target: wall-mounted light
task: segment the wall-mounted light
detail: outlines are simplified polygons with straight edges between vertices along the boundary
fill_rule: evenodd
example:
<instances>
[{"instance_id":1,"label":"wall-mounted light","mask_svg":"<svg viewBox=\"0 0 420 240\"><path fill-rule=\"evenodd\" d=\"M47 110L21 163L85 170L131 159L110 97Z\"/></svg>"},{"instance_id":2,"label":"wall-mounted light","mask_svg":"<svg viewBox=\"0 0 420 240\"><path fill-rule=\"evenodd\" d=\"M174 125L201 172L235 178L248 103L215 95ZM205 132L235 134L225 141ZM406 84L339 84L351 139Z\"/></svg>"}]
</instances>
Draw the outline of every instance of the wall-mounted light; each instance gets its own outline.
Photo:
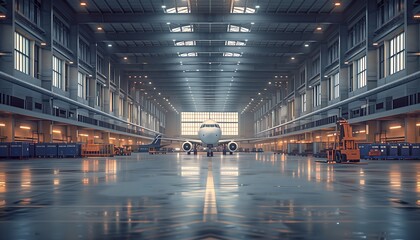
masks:
<instances>
[{"instance_id":1,"label":"wall-mounted light","mask_svg":"<svg viewBox=\"0 0 420 240\"><path fill-rule=\"evenodd\" d=\"M31 128L32 127L28 126L21 125L20 127L21 129L30 130Z\"/></svg>"},{"instance_id":2,"label":"wall-mounted light","mask_svg":"<svg viewBox=\"0 0 420 240\"><path fill-rule=\"evenodd\" d=\"M398 126L392 126L388 128L390 129L398 129L402 127L401 125L396 125Z\"/></svg>"},{"instance_id":3,"label":"wall-mounted light","mask_svg":"<svg viewBox=\"0 0 420 240\"><path fill-rule=\"evenodd\" d=\"M52 132L54 133L61 134L61 131L59 130L53 130Z\"/></svg>"},{"instance_id":4,"label":"wall-mounted light","mask_svg":"<svg viewBox=\"0 0 420 240\"><path fill-rule=\"evenodd\" d=\"M0 127L5 127L6 126L5 123L0 123Z\"/></svg>"},{"instance_id":5,"label":"wall-mounted light","mask_svg":"<svg viewBox=\"0 0 420 240\"><path fill-rule=\"evenodd\" d=\"M90 136L87 134L79 134L79 136L86 137Z\"/></svg>"},{"instance_id":6,"label":"wall-mounted light","mask_svg":"<svg viewBox=\"0 0 420 240\"><path fill-rule=\"evenodd\" d=\"M87 6L87 3L85 2L80 2L80 6Z\"/></svg>"},{"instance_id":7,"label":"wall-mounted light","mask_svg":"<svg viewBox=\"0 0 420 240\"><path fill-rule=\"evenodd\" d=\"M41 46L46 46L48 44L45 42L41 42L41 44L40 42Z\"/></svg>"},{"instance_id":8,"label":"wall-mounted light","mask_svg":"<svg viewBox=\"0 0 420 240\"><path fill-rule=\"evenodd\" d=\"M319 137L321 136L316 136L317 139L321 138Z\"/></svg>"},{"instance_id":9,"label":"wall-mounted light","mask_svg":"<svg viewBox=\"0 0 420 240\"><path fill-rule=\"evenodd\" d=\"M420 123L416 123L416 126L420 126Z\"/></svg>"},{"instance_id":10,"label":"wall-mounted light","mask_svg":"<svg viewBox=\"0 0 420 240\"><path fill-rule=\"evenodd\" d=\"M2 19L6 18L6 14L0 13L0 19Z\"/></svg>"},{"instance_id":11,"label":"wall-mounted light","mask_svg":"<svg viewBox=\"0 0 420 240\"><path fill-rule=\"evenodd\" d=\"M110 137L109 140L116 140L116 138L114 137Z\"/></svg>"}]
</instances>

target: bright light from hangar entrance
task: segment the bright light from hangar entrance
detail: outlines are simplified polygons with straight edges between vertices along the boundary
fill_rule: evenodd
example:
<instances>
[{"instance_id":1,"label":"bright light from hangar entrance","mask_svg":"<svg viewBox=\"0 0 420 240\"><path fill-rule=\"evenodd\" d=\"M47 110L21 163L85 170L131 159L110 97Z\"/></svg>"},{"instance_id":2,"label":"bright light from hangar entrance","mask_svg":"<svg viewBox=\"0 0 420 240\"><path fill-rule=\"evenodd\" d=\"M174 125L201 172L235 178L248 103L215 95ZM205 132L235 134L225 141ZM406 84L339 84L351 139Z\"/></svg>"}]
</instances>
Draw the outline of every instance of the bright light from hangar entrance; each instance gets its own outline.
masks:
<instances>
[{"instance_id":1,"label":"bright light from hangar entrance","mask_svg":"<svg viewBox=\"0 0 420 240\"><path fill-rule=\"evenodd\" d=\"M233 136L238 135L238 112L181 112L181 135L197 135L199 129L202 123L206 120L211 119L217 122L220 126L222 131L222 135L227 136L225 135Z\"/></svg>"}]
</instances>

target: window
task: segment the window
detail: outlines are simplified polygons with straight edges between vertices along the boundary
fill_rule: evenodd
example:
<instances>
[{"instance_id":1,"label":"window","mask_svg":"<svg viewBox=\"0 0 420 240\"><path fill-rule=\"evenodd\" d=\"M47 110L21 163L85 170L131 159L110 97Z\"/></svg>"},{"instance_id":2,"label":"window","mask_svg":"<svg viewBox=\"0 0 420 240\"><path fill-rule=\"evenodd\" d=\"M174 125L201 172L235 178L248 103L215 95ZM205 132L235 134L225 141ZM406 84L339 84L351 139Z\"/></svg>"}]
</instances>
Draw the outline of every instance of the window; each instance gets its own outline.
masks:
<instances>
[{"instance_id":1,"label":"window","mask_svg":"<svg viewBox=\"0 0 420 240\"><path fill-rule=\"evenodd\" d=\"M238 135L238 112L181 112L181 135L196 135L200 127L204 126L208 126L219 127L213 124L208 125L208 124L205 125L201 123L206 120L211 119L217 122L222 131L222 135Z\"/></svg>"},{"instance_id":2,"label":"window","mask_svg":"<svg viewBox=\"0 0 420 240\"><path fill-rule=\"evenodd\" d=\"M288 116L288 120L291 120L295 118L295 112L294 101L293 100L289 102L288 102L287 106Z\"/></svg>"},{"instance_id":3,"label":"window","mask_svg":"<svg viewBox=\"0 0 420 240\"><path fill-rule=\"evenodd\" d=\"M101 83L97 83L96 86L96 105L98 106L102 106L102 102L103 96L102 97L103 89L103 84Z\"/></svg>"},{"instance_id":4,"label":"window","mask_svg":"<svg viewBox=\"0 0 420 240\"><path fill-rule=\"evenodd\" d=\"M301 85L305 84L305 77L306 73L305 75L305 70L304 70L300 72L300 85Z\"/></svg>"},{"instance_id":5,"label":"window","mask_svg":"<svg viewBox=\"0 0 420 240\"><path fill-rule=\"evenodd\" d=\"M312 62L312 69L311 67L312 73L311 71L312 75L313 76L314 76L320 73L320 60L319 56L315 58L314 58Z\"/></svg>"},{"instance_id":6,"label":"window","mask_svg":"<svg viewBox=\"0 0 420 240\"><path fill-rule=\"evenodd\" d=\"M189 52L187 53L181 53L177 55L180 57L196 57L197 56L197 52Z\"/></svg>"},{"instance_id":7,"label":"window","mask_svg":"<svg viewBox=\"0 0 420 240\"><path fill-rule=\"evenodd\" d=\"M313 106L316 107L321 105L321 86L322 85L318 84L313 87Z\"/></svg>"},{"instance_id":8,"label":"window","mask_svg":"<svg viewBox=\"0 0 420 240\"><path fill-rule=\"evenodd\" d=\"M385 49L384 45L381 45L378 50L379 52L379 79L384 78L385 76Z\"/></svg>"},{"instance_id":9,"label":"window","mask_svg":"<svg viewBox=\"0 0 420 240\"><path fill-rule=\"evenodd\" d=\"M365 86L366 86L366 56L364 56L356 61L357 69L356 68L357 74L357 88L361 88Z\"/></svg>"},{"instance_id":10,"label":"window","mask_svg":"<svg viewBox=\"0 0 420 240\"><path fill-rule=\"evenodd\" d=\"M103 63L104 65L103 61L103 58L101 56L97 55L97 72L103 74Z\"/></svg>"},{"instance_id":11,"label":"window","mask_svg":"<svg viewBox=\"0 0 420 240\"><path fill-rule=\"evenodd\" d=\"M63 61L60 59L54 56L53 57L53 66L52 68L53 72L52 81L52 85L57 88L62 88L63 78Z\"/></svg>"},{"instance_id":12,"label":"window","mask_svg":"<svg viewBox=\"0 0 420 240\"><path fill-rule=\"evenodd\" d=\"M396 16L403 12L404 8L404 0L382 0L378 2L378 11L377 18L378 26L381 26Z\"/></svg>"},{"instance_id":13,"label":"window","mask_svg":"<svg viewBox=\"0 0 420 240\"><path fill-rule=\"evenodd\" d=\"M83 40L79 39L79 59L83 60L84 62L89 63L90 60L90 56L89 45L85 42Z\"/></svg>"},{"instance_id":14,"label":"window","mask_svg":"<svg viewBox=\"0 0 420 240\"><path fill-rule=\"evenodd\" d=\"M365 40L366 36L366 20L364 16L362 19L361 19L350 28L348 32L348 40L349 48L351 48L357 45Z\"/></svg>"},{"instance_id":15,"label":"window","mask_svg":"<svg viewBox=\"0 0 420 240\"><path fill-rule=\"evenodd\" d=\"M353 91L354 89L354 76L353 69L354 71L353 64L350 64L349 67L349 87L350 89L348 90Z\"/></svg>"},{"instance_id":16,"label":"window","mask_svg":"<svg viewBox=\"0 0 420 240\"><path fill-rule=\"evenodd\" d=\"M227 32L250 32L250 29L248 28L243 27L235 25L231 25L229 24L227 28Z\"/></svg>"},{"instance_id":17,"label":"window","mask_svg":"<svg viewBox=\"0 0 420 240\"><path fill-rule=\"evenodd\" d=\"M195 46L196 44L196 42L194 41L178 41L177 43L176 41L174 45L177 46Z\"/></svg>"},{"instance_id":18,"label":"window","mask_svg":"<svg viewBox=\"0 0 420 240\"><path fill-rule=\"evenodd\" d=\"M305 112L307 109L306 105L307 99L306 93L303 93L301 96L301 108L302 112Z\"/></svg>"},{"instance_id":19,"label":"window","mask_svg":"<svg viewBox=\"0 0 420 240\"><path fill-rule=\"evenodd\" d=\"M240 57L243 56L239 53L225 52L223 54L224 57Z\"/></svg>"},{"instance_id":20,"label":"window","mask_svg":"<svg viewBox=\"0 0 420 240\"><path fill-rule=\"evenodd\" d=\"M235 6L231 9L231 13L245 13L249 14L250 13L255 13L256 10L254 8L244 7L239 7Z\"/></svg>"},{"instance_id":21,"label":"window","mask_svg":"<svg viewBox=\"0 0 420 240\"><path fill-rule=\"evenodd\" d=\"M337 74L333 74L330 78L330 92L329 97L330 95L330 100L331 100L335 99L339 97L339 73L335 73Z\"/></svg>"},{"instance_id":22,"label":"window","mask_svg":"<svg viewBox=\"0 0 420 240\"><path fill-rule=\"evenodd\" d=\"M190 11L189 7L177 7L175 8L170 8L166 9L165 13L190 13Z\"/></svg>"},{"instance_id":23,"label":"window","mask_svg":"<svg viewBox=\"0 0 420 240\"><path fill-rule=\"evenodd\" d=\"M40 18L41 14L40 15L41 4L39 0L16 0L16 11L27 18L29 20L33 23L39 26L41 21L40 22Z\"/></svg>"},{"instance_id":24,"label":"window","mask_svg":"<svg viewBox=\"0 0 420 240\"><path fill-rule=\"evenodd\" d=\"M119 109L118 113L119 111L119 116L123 116L124 110L124 100L122 96L120 96L119 99Z\"/></svg>"},{"instance_id":25,"label":"window","mask_svg":"<svg viewBox=\"0 0 420 240\"><path fill-rule=\"evenodd\" d=\"M339 57L339 43L337 39L328 49L328 63L331 64L336 61Z\"/></svg>"},{"instance_id":26,"label":"window","mask_svg":"<svg viewBox=\"0 0 420 240\"><path fill-rule=\"evenodd\" d=\"M68 27L58 18L55 15L54 19L53 30L53 37L56 42L63 46L67 48L69 48L69 44L70 40L69 39L70 35L69 32L70 32Z\"/></svg>"},{"instance_id":27,"label":"window","mask_svg":"<svg viewBox=\"0 0 420 240\"><path fill-rule=\"evenodd\" d=\"M37 45L35 45L34 48L34 77L38 79L40 79L41 75L40 68L40 60L41 50L39 46Z\"/></svg>"},{"instance_id":28,"label":"window","mask_svg":"<svg viewBox=\"0 0 420 240\"><path fill-rule=\"evenodd\" d=\"M85 74L79 72L78 75L78 97L82 98L83 99L87 99L87 78Z\"/></svg>"},{"instance_id":29,"label":"window","mask_svg":"<svg viewBox=\"0 0 420 240\"><path fill-rule=\"evenodd\" d=\"M109 95L110 112L113 112L115 108L115 104L114 101L115 97L115 94L112 90Z\"/></svg>"},{"instance_id":30,"label":"window","mask_svg":"<svg viewBox=\"0 0 420 240\"><path fill-rule=\"evenodd\" d=\"M404 32L389 41L389 51L390 55L389 60L389 66L390 72L389 70L390 75L391 75L404 69L405 69L405 36Z\"/></svg>"},{"instance_id":31,"label":"window","mask_svg":"<svg viewBox=\"0 0 420 240\"><path fill-rule=\"evenodd\" d=\"M245 42L241 41L225 41L225 45L228 46L245 46L246 44Z\"/></svg>"},{"instance_id":32,"label":"window","mask_svg":"<svg viewBox=\"0 0 420 240\"><path fill-rule=\"evenodd\" d=\"M15 61L15 69L24 73L30 75L30 40L24 37L20 34L16 32L15 33L15 49L14 53Z\"/></svg>"}]
</instances>

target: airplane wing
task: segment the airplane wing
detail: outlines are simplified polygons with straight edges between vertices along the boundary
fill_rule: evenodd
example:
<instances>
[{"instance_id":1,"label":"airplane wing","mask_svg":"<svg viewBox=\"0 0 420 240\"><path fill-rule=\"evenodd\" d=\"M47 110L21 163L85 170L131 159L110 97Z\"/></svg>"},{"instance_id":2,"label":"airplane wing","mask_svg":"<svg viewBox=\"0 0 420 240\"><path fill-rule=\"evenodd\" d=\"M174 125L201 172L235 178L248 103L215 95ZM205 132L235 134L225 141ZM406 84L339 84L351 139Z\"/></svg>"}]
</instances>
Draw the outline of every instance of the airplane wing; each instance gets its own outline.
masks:
<instances>
[{"instance_id":1,"label":"airplane wing","mask_svg":"<svg viewBox=\"0 0 420 240\"><path fill-rule=\"evenodd\" d=\"M250 143L263 140L267 138L245 138L243 139L223 139L219 140L218 144L226 144L232 142L245 142Z\"/></svg>"},{"instance_id":2,"label":"airplane wing","mask_svg":"<svg viewBox=\"0 0 420 240\"><path fill-rule=\"evenodd\" d=\"M201 140L195 139L179 138L164 138L166 137L162 138L162 140L173 142L189 142L193 144L200 144L202 143Z\"/></svg>"}]
</instances>

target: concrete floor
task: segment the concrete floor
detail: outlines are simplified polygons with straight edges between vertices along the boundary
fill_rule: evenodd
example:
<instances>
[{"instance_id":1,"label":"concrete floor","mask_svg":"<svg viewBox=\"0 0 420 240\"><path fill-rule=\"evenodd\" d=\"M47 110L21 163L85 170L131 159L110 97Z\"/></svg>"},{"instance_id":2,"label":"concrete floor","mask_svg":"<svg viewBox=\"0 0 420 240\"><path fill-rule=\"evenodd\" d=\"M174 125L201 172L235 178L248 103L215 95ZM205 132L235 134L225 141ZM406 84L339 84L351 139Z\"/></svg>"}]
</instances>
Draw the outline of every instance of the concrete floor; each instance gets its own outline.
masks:
<instances>
[{"instance_id":1,"label":"concrete floor","mask_svg":"<svg viewBox=\"0 0 420 240\"><path fill-rule=\"evenodd\" d=\"M368 165L329 165L317 162L312 158L278 155L270 153L241 153L230 156L222 156L217 152L213 158L176 153L165 155L134 154L128 157L71 159L0 160L0 239L208 239L417 239L420 232L420 161L368 161Z\"/></svg>"}]
</instances>

